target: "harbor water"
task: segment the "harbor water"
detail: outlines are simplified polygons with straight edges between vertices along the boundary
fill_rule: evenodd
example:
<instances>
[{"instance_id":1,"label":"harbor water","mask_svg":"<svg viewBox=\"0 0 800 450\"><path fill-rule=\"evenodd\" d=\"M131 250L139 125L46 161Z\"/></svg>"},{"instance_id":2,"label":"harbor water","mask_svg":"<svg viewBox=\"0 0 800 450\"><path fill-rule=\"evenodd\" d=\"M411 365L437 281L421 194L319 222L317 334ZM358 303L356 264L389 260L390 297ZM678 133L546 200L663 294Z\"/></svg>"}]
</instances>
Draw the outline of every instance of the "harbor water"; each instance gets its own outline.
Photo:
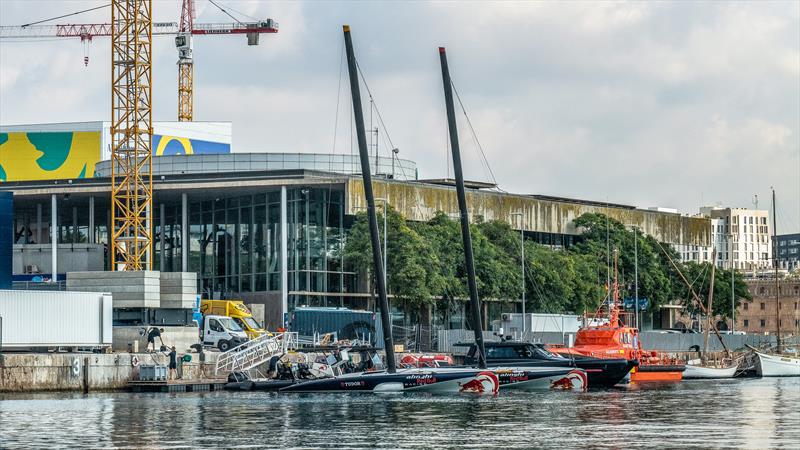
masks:
<instances>
[{"instance_id":1,"label":"harbor water","mask_svg":"<svg viewBox=\"0 0 800 450\"><path fill-rule=\"evenodd\" d=\"M104 448L134 447L165 448L237 448L257 447L280 448L456 448L645 448L799 448L800 439L800 378L694 381L671 384L630 386L582 393L567 392L515 393L502 392L498 397L478 397L466 395L438 396L414 394L280 394L260 392L224 392L165 394L95 393L86 396L70 394L17 394L0 396L0 448L81 447Z\"/></svg>"}]
</instances>

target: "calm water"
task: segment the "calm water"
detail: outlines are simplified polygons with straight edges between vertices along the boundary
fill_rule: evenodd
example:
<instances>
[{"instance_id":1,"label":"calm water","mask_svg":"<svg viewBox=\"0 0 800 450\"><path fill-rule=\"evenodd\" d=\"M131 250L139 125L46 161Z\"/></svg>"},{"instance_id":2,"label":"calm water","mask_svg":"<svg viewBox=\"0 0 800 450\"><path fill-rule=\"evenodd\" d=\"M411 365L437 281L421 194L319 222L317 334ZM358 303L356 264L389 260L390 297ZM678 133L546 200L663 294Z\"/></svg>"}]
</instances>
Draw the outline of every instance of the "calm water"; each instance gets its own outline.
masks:
<instances>
[{"instance_id":1,"label":"calm water","mask_svg":"<svg viewBox=\"0 0 800 450\"><path fill-rule=\"evenodd\" d=\"M800 448L800 378L711 381L685 381L675 385L632 387L583 393L558 392L502 394L497 397L347 394L279 394L264 393L132 394L124 393L81 395L17 395L0 397L0 448L67 447L181 447L360 448L369 447L402 448L468 447L479 448L574 448L691 447Z\"/></svg>"}]
</instances>

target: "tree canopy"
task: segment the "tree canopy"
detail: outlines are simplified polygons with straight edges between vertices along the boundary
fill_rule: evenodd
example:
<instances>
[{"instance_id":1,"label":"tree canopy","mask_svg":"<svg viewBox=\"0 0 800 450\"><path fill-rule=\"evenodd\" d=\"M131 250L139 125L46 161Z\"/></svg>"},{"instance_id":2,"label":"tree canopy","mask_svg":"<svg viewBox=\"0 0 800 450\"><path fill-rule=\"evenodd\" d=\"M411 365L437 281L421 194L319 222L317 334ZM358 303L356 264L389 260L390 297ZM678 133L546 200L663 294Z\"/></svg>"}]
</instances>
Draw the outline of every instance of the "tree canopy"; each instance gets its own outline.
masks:
<instances>
[{"instance_id":1,"label":"tree canopy","mask_svg":"<svg viewBox=\"0 0 800 450\"><path fill-rule=\"evenodd\" d=\"M696 309L688 289L670 263L672 258L704 301L709 287L710 264L678 263L677 254L671 247L601 214L588 213L575 220L575 224L582 232L576 244L566 249L545 246L525 239L525 287L527 310L553 313L593 311L601 304L606 295L606 282L614 276L609 270L616 251L620 289L622 298L634 298L638 260L638 294L640 298L648 298L651 311L668 302L681 301L692 311ZM413 308L425 306L440 298L451 300L468 298L465 262L459 222L440 212L426 222L408 222L390 206L388 210L388 290ZM478 289L481 299L516 300L522 296L521 249L520 234L503 221L479 221L471 226ZM347 263L372 277L371 247L366 213L359 213L346 239L344 254ZM714 313L730 317L730 271L716 271ZM736 274L735 287L737 302L751 297L740 274ZM379 215L378 226L383 227L383 217Z\"/></svg>"}]
</instances>

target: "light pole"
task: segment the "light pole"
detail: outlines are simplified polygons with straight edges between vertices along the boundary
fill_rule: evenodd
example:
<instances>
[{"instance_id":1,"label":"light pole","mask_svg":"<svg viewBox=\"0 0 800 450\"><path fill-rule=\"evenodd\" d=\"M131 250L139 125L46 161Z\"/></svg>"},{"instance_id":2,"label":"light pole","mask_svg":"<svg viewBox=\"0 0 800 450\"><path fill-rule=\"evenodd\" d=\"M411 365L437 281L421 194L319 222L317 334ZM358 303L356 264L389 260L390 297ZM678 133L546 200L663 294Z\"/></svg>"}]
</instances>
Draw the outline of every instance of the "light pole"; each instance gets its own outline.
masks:
<instances>
[{"instance_id":1,"label":"light pole","mask_svg":"<svg viewBox=\"0 0 800 450\"><path fill-rule=\"evenodd\" d=\"M383 198L377 198L374 200L383 202L383 265L384 285L386 285L388 291L387 278L387 268L388 270L387 261L387 223L388 209L387 207L388 203L387 199Z\"/></svg>"},{"instance_id":2,"label":"light pole","mask_svg":"<svg viewBox=\"0 0 800 450\"><path fill-rule=\"evenodd\" d=\"M635 261L635 318L636 316L635 324L637 329L639 329L640 318L639 317L639 308L638 285L638 227L634 227L634 239Z\"/></svg>"},{"instance_id":3,"label":"light pole","mask_svg":"<svg viewBox=\"0 0 800 450\"><path fill-rule=\"evenodd\" d=\"M731 333L734 335L735 331L735 274L733 260L733 239L732 226L731 229L731 233L728 235L729 243L728 259L730 267L731 275L731 298L732 310L731 329Z\"/></svg>"},{"instance_id":4,"label":"light pole","mask_svg":"<svg viewBox=\"0 0 800 450\"><path fill-rule=\"evenodd\" d=\"M634 245L635 279L635 297L634 299L635 321L634 325L638 330L640 321L639 314L639 308L638 285L638 235L639 227L636 225L627 225L634 230Z\"/></svg>"},{"instance_id":5,"label":"light pole","mask_svg":"<svg viewBox=\"0 0 800 450\"><path fill-rule=\"evenodd\" d=\"M526 282L525 265L524 240L523 213L512 213L511 216L520 216L520 233L521 255L522 288L522 297L523 333L527 332L526 331L526 318L525 314L526 302L526 287L525 280Z\"/></svg>"}]
</instances>

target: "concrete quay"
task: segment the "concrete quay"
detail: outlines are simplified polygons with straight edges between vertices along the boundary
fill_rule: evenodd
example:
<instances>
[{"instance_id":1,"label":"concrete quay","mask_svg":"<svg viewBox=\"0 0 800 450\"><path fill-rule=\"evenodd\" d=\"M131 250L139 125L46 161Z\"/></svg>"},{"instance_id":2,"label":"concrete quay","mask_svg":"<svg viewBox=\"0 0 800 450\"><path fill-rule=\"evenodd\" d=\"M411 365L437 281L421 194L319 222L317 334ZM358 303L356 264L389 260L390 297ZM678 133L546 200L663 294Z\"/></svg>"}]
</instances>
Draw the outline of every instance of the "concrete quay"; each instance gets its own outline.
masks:
<instances>
[{"instance_id":1,"label":"concrete quay","mask_svg":"<svg viewBox=\"0 0 800 450\"><path fill-rule=\"evenodd\" d=\"M71 391L104 391L129 389L129 382L138 379L140 364L168 364L168 355L163 353L110 353L102 354L80 353L0 353L0 392ZM185 381L215 379L215 365L219 352L204 352L205 361L200 362L200 354L191 352L192 362L179 364L178 374ZM179 351L178 358L184 354Z\"/></svg>"}]
</instances>

